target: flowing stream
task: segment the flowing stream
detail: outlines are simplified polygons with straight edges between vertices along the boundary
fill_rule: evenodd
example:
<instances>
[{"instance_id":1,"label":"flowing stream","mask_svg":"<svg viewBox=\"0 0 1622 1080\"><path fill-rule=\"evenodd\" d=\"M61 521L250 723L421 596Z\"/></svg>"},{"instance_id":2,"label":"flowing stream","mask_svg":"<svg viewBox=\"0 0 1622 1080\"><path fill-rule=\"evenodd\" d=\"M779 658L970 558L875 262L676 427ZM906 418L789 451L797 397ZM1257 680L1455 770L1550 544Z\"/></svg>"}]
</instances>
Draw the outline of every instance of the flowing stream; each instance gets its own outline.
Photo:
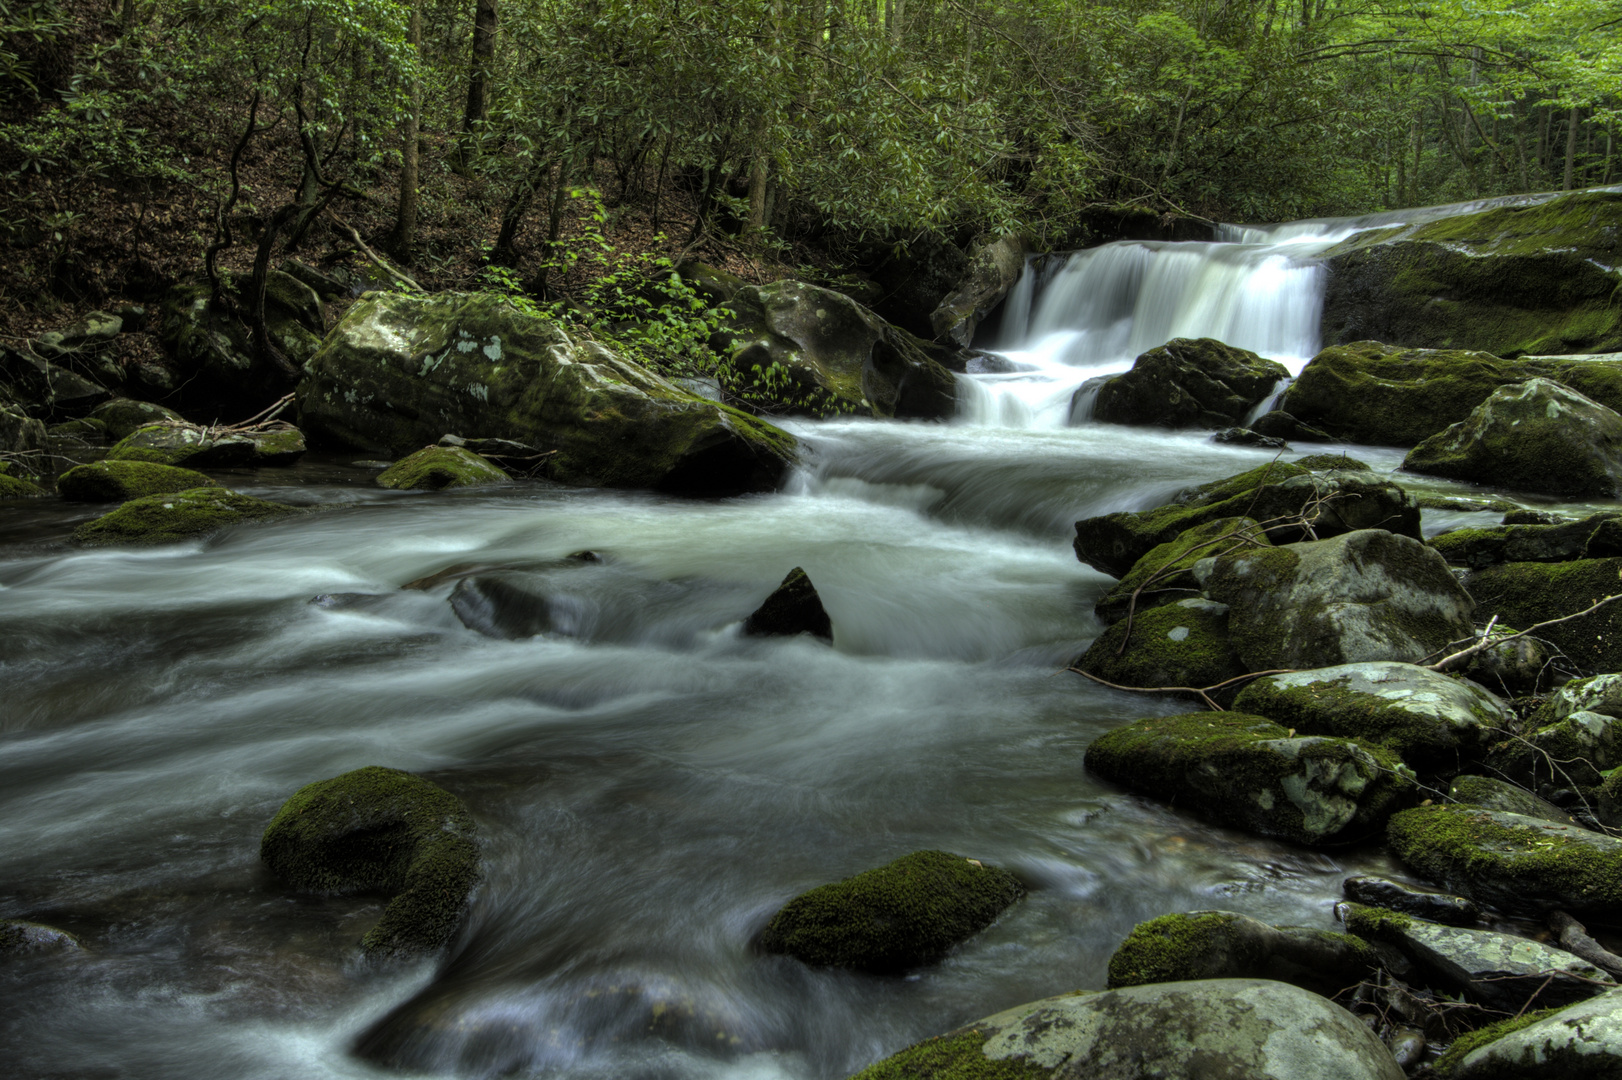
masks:
<instances>
[{"instance_id":1,"label":"flowing stream","mask_svg":"<svg viewBox=\"0 0 1622 1080\"><path fill-rule=\"evenodd\" d=\"M322 508L299 519L157 550L72 550L63 540L93 510L50 499L0 510L0 917L45 921L81 936L81 953L25 955L0 966L0 1074L11 1077L296 1079L411 1075L837 1079L918 1039L1036 997L1104 985L1107 957L1136 922L1168 912L1223 907L1278 922L1332 926L1330 906L1348 872L1399 872L1373 850L1320 854L1215 828L1094 781L1082 767L1089 740L1129 719L1188 706L1102 688L1059 670L1102 629L1091 608L1112 582L1076 560L1068 544L1078 517L1152 504L1182 486L1248 469L1273 456L1186 434L1069 423L1077 388L1173 335L1212 335L1299 366L1315 351L1320 276L1309 255L1356 224L1308 223L1218 244L1117 244L1080 254L1013 297L1006 370L964 379L964 417L954 425L853 421L794 424L810 449L804 468L777 494L710 502L535 484L455 493L384 493L367 467L315 456L289 470L221 476L241 491ZM290 893L259 866L258 836L281 803L300 785L370 763L418 771L463 798L479 824L486 876L458 941L438 965L374 970L356 963L354 944L382 909L380 898L314 899ZM928 847L1008 866L1031 886L1030 896L940 964L899 980L812 969L752 949L763 922L792 895ZM464 628L447 604L451 581L407 590L402 585L456 566L511 567L534 574L571 614L559 633L506 642ZM836 641L741 639L737 625L794 565L809 572L833 621ZM1352 448L1377 469L1395 469L1400 450Z\"/></svg>"}]
</instances>

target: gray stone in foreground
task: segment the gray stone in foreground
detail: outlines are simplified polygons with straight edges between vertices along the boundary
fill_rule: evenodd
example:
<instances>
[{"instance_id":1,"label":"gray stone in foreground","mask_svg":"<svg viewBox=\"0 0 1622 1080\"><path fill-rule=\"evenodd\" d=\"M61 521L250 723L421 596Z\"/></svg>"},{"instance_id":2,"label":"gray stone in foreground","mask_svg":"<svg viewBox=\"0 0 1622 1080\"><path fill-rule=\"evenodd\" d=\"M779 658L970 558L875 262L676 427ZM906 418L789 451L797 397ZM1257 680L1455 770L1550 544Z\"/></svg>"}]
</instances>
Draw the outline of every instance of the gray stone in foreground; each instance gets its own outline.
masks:
<instances>
[{"instance_id":1,"label":"gray stone in foreground","mask_svg":"<svg viewBox=\"0 0 1622 1080\"><path fill-rule=\"evenodd\" d=\"M1503 1036L1465 1054L1445 1075L1451 1080L1617 1080L1622 1077L1622 991L1612 991L1573 1006Z\"/></svg>"}]
</instances>

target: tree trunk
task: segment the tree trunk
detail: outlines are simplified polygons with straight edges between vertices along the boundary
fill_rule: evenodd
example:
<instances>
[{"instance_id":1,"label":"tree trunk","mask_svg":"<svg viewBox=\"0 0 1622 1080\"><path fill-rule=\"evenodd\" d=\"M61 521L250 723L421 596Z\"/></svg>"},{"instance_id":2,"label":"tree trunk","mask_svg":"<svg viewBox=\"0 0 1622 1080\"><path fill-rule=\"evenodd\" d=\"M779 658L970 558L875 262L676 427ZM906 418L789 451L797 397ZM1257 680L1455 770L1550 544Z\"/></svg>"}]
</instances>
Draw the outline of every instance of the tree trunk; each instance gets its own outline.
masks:
<instances>
[{"instance_id":1,"label":"tree trunk","mask_svg":"<svg viewBox=\"0 0 1622 1080\"><path fill-rule=\"evenodd\" d=\"M1579 108L1573 105L1569 111L1568 128L1564 164L1563 191L1571 191L1574 187L1574 170L1577 139L1579 128Z\"/></svg>"},{"instance_id":2,"label":"tree trunk","mask_svg":"<svg viewBox=\"0 0 1622 1080\"><path fill-rule=\"evenodd\" d=\"M464 157L472 156L478 130L488 118L489 102L489 86L495 50L498 25L498 0L476 0L473 36L467 99L464 113L461 150Z\"/></svg>"},{"instance_id":3,"label":"tree trunk","mask_svg":"<svg viewBox=\"0 0 1622 1080\"><path fill-rule=\"evenodd\" d=\"M415 245L419 202L419 146L422 103L422 80L419 72L412 82L410 108L402 129L402 167L400 177L400 193L396 223L388 245L397 257L409 265L411 248ZM422 0L416 0L413 6L409 26L409 39L414 58L420 65L422 57Z\"/></svg>"}]
</instances>

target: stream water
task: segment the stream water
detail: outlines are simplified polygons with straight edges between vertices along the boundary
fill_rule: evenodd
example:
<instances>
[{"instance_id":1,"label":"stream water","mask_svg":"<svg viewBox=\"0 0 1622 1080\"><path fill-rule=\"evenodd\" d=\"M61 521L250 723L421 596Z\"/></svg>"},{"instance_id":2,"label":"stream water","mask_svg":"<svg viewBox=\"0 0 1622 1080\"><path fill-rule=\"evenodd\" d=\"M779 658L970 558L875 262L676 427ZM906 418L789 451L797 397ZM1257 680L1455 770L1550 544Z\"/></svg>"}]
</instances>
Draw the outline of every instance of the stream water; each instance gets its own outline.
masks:
<instances>
[{"instance_id":1,"label":"stream water","mask_svg":"<svg viewBox=\"0 0 1622 1080\"><path fill-rule=\"evenodd\" d=\"M1345 223L1311 223L1284 237L1234 233L1226 245L1119 244L1085 253L1016 299L1006 371L966 378L956 424L850 421L795 424L811 452L780 493L712 502L534 484L456 493L384 493L367 469L336 458L221 478L243 492L325 508L321 514L159 550L72 550L63 540L93 510L48 499L0 511L0 919L29 917L79 934L82 952L22 956L0 965L0 1073L8 1077L307 1079L398 1075L837 1079L918 1039L1030 999L1104 984L1107 957L1136 922L1167 912L1217 907L1325 927L1348 872L1399 872L1373 850L1321 854L1222 830L1100 784L1082 768L1088 742L1123 721L1187 705L1100 688L1059 669L1102 629L1091 609L1111 581L1075 560L1068 544L1078 517L1153 504L1177 488L1251 468L1273 456L1188 435L1070 422L1077 387L1173 334L1212 334L1299 366L1315 349L1319 275L1309 255ZM298 786L370 763L418 771L463 798L479 824L487 876L455 946L438 964L376 971L356 964L354 944L382 908L378 898L314 899L292 895L259 866L258 835ZM940 964L899 980L851 975L757 954L750 941L775 909L797 893L927 847L1009 866L1031 886L1030 896ZM569 603L568 632L502 642L465 629L446 602L451 583L405 590L404 583L466 564L528 568ZM806 568L834 622L835 644L739 638L736 625L794 565ZM1377 469L1395 469L1400 450L1350 448ZM1466 517L1426 515L1430 531Z\"/></svg>"}]
</instances>

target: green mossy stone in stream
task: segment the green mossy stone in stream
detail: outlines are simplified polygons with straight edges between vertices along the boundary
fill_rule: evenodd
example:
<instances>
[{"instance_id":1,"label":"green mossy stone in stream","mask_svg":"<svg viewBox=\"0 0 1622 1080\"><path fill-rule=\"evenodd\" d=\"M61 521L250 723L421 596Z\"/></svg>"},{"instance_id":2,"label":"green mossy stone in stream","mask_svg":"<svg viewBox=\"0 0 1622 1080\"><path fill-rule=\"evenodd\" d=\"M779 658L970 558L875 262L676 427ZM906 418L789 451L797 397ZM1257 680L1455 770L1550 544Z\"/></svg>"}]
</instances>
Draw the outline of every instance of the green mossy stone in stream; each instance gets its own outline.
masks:
<instances>
[{"instance_id":1,"label":"green mossy stone in stream","mask_svg":"<svg viewBox=\"0 0 1622 1080\"><path fill-rule=\"evenodd\" d=\"M506 483L509 479L506 473L480 455L459 447L431 446L418 451L395 463L378 475L375 481L382 487L394 489L417 489L436 490Z\"/></svg>"},{"instance_id":2,"label":"green mossy stone in stream","mask_svg":"<svg viewBox=\"0 0 1622 1080\"><path fill-rule=\"evenodd\" d=\"M370 766L302 787L283 805L263 833L259 855L269 868L298 890L329 895L379 891L392 897L379 921L360 942L364 952L376 956L410 955L437 950L448 941L458 926L481 872L473 822L460 800L431 782L399 770Z\"/></svg>"},{"instance_id":3,"label":"green mossy stone in stream","mask_svg":"<svg viewBox=\"0 0 1622 1080\"><path fill-rule=\"evenodd\" d=\"M1563 824L1572 824L1571 815L1524 788L1493 777L1473 775L1455 777L1449 786L1448 797L1455 803L1518 814Z\"/></svg>"},{"instance_id":4,"label":"green mossy stone in stream","mask_svg":"<svg viewBox=\"0 0 1622 1080\"><path fill-rule=\"evenodd\" d=\"M990 925L1005 909L1025 895L1025 887L1008 871L942 851L920 851L847 879L818 887L792 900L774 915L759 939L766 952L791 956L811 965L849 968L876 974L896 974L940 960L952 948Z\"/></svg>"},{"instance_id":5,"label":"green mossy stone in stream","mask_svg":"<svg viewBox=\"0 0 1622 1080\"><path fill-rule=\"evenodd\" d=\"M184 418L172 410L157 404L125 398L116 398L98 406L89 415L90 419L97 420L105 425L107 437L114 442L122 440L143 426L166 421L184 424Z\"/></svg>"},{"instance_id":6,"label":"green mossy stone in stream","mask_svg":"<svg viewBox=\"0 0 1622 1080\"><path fill-rule=\"evenodd\" d=\"M262 522L303 514L306 510L250 497L219 487L201 487L174 493L145 496L128 502L110 512L80 526L74 531L74 540L85 546L102 546L118 544L153 545L201 538L226 527L248 522Z\"/></svg>"},{"instance_id":7,"label":"green mossy stone in stream","mask_svg":"<svg viewBox=\"0 0 1622 1080\"><path fill-rule=\"evenodd\" d=\"M1460 1070L1463 1063L1470 1055L1502 1039L1554 1017L1564 1010L1552 1008L1527 1012L1523 1015L1503 1020L1461 1035L1433 1063L1435 1075L1446 1080L1463 1080ZM1509 1072L1501 1072L1490 1068L1480 1073L1472 1072L1468 1075L1478 1075L1484 1078L1524 1076L1535 1076L1537 1072L1521 1073L1512 1065ZM1568 1073L1555 1073L1551 1071L1548 1076L1552 1080L1576 1080Z\"/></svg>"},{"instance_id":8,"label":"green mossy stone in stream","mask_svg":"<svg viewBox=\"0 0 1622 1080\"><path fill-rule=\"evenodd\" d=\"M1228 633L1228 611L1227 606L1196 598L1143 610L1132 619L1130 628L1125 620L1110 626L1075 662L1076 668L1120 686L1205 688L1239 677L1248 671L1235 651Z\"/></svg>"},{"instance_id":9,"label":"green mossy stone in stream","mask_svg":"<svg viewBox=\"0 0 1622 1080\"><path fill-rule=\"evenodd\" d=\"M11 499L37 497L45 495L45 490L38 485L28 480L18 477L0 473L0 500Z\"/></svg>"},{"instance_id":10,"label":"green mossy stone in stream","mask_svg":"<svg viewBox=\"0 0 1622 1080\"><path fill-rule=\"evenodd\" d=\"M1199 560L1245 547L1273 546L1255 519L1240 517L1218 519L1190 528L1173 539L1152 549L1136 562L1130 571L1095 606L1095 613L1108 623L1119 622L1133 607L1133 596L1136 592L1136 611L1143 612L1154 607L1200 596L1200 590L1191 570Z\"/></svg>"},{"instance_id":11,"label":"green mossy stone in stream","mask_svg":"<svg viewBox=\"0 0 1622 1080\"><path fill-rule=\"evenodd\" d=\"M1352 935L1305 927L1278 927L1226 910L1169 914L1138 924L1109 960L1107 984L1110 988L1216 978L1274 978L1326 995L1355 984L1381 966L1372 948Z\"/></svg>"},{"instance_id":12,"label":"green mossy stone in stream","mask_svg":"<svg viewBox=\"0 0 1622 1080\"><path fill-rule=\"evenodd\" d=\"M1555 524L1517 524L1483 528L1458 529L1432 537L1428 543L1452 565L1477 570L1503 562L1557 562L1622 553L1616 549L1612 528L1601 529L1608 523L1621 524L1616 514L1601 514Z\"/></svg>"},{"instance_id":13,"label":"green mossy stone in stream","mask_svg":"<svg viewBox=\"0 0 1622 1080\"><path fill-rule=\"evenodd\" d=\"M1483 621L1496 615L1501 623L1523 628L1580 612L1606 596L1622 593L1622 558L1601 558L1552 563L1530 562L1506 562L1468 575L1464 585L1476 602L1475 619ZM1616 601L1590 614L1537 630L1536 635L1560 648L1573 662L1592 672L1622 672L1622 601Z\"/></svg>"},{"instance_id":14,"label":"green mossy stone in stream","mask_svg":"<svg viewBox=\"0 0 1622 1080\"><path fill-rule=\"evenodd\" d=\"M125 460L105 460L70 469L58 479L58 488L63 497L74 501L95 502L124 502L146 496L176 492L213 486L216 482L204 474L190 470L148 462Z\"/></svg>"}]
</instances>

